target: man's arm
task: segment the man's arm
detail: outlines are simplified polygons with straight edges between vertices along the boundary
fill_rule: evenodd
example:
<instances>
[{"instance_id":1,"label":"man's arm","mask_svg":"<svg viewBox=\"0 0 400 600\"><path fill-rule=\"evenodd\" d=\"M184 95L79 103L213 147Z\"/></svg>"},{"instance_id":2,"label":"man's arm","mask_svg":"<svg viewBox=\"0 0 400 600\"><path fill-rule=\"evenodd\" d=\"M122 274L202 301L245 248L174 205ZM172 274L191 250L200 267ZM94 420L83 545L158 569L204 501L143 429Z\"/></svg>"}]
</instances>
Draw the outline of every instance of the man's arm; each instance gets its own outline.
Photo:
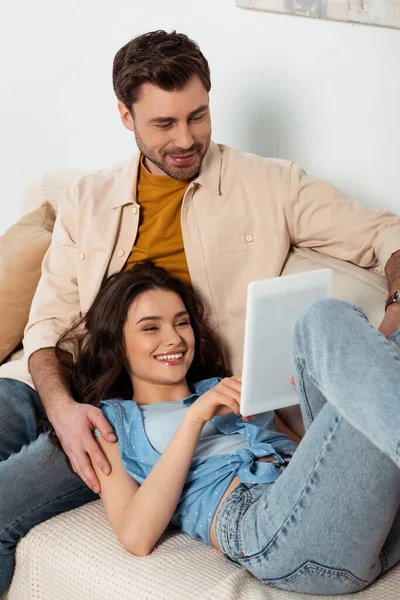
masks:
<instances>
[{"instance_id":1,"label":"man's arm","mask_svg":"<svg viewBox=\"0 0 400 600\"><path fill-rule=\"evenodd\" d=\"M348 198L339 190L329 182L315 179L307 175L297 164L292 164L290 176L290 187L285 208L286 220L291 244L294 246L311 248L315 250L365 268L379 266L383 275L388 261L400 248L400 216L382 209L372 209L364 206L359 202Z\"/></svg>"},{"instance_id":2,"label":"man's arm","mask_svg":"<svg viewBox=\"0 0 400 600\"><path fill-rule=\"evenodd\" d=\"M400 328L400 303L396 302L388 306L381 324L379 330L386 338ZM389 296L400 289L400 249L391 256L386 265L385 270L388 281Z\"/></svg>"},{"instance_id":3,"label":"man's arm","mask_svg":"<svg viewBox=\"0 0 400 600\"><path fill-rule=\"evenodd\" d=\"M80 303L76 272L76 225L79 192L76 186L71 186L61 199L52 238L52 242L42 264L42 276L33 300L28 324L26 328L23 343L31 374L38 393L64 450L68 456L75 472L96 492L100 489L99 482L91 464L91 460L100 460L99 467L110 466L93 439L92 430L98 428L105 439L112 441L112 429L99 408L89 405L76 403L71 394L68 371L56 358L54 348L60 336L71 323L80 314ZM71 358L77 353L76 344L70 342L63 344L63 349Z\"/></svg>"}]
</instances>

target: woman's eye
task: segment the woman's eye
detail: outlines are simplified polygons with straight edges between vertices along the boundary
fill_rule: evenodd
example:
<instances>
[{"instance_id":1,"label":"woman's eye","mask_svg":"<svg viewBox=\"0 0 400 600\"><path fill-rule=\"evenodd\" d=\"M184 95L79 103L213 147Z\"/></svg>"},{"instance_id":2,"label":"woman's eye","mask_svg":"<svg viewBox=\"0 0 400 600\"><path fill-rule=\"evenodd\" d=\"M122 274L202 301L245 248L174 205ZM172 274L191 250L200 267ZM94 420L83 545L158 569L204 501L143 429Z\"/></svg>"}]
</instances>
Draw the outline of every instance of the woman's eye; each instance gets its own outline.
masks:
<instances>
[{"instance_id":1,"label":"woman's eye","mask_svg":"<svg viewBox=\"0 0 400 600\"><path fill-rule=\"evenodd\" d=\"M183 321L178 323L177 322L177 326L185 326L189 325L189 322L187 321Z\"/></svg>"},{"instance_id":2,"label":"woman's eye","mask_svg":"<svg viewBox=\"0 0 400 600\"><path fill-rule=\"evenodd\" d=\"M159 328L155 327L148 327L142 330L146 332L149 331L155 331Z\"/></svg>"}]
</instances>

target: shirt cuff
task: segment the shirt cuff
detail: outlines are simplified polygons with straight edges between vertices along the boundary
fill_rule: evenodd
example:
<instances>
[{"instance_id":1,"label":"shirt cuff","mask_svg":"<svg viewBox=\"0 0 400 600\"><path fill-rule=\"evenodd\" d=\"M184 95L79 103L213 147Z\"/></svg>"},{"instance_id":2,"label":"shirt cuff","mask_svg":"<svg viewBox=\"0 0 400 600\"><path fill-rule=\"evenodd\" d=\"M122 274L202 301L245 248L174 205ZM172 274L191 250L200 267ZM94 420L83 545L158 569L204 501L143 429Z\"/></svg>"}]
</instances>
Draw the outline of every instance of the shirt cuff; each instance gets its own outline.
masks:
<instances>
[{"instance_id":1,"label":"shirt cuff","mask_svg":"<svg viewBox=\"0 0 400 600\"><path fill-rule=\"evenodd\" d=\"M388 261L395 252L400 251L400 227L393 228L392 227L384 232L384 239L380 244L376 251L380 266L384 275L385 273L385 267Z\"/></svg>"},{"instance_id":2,"label":"shirt cuff","mask_svg":"<svg viewBox=\"0 0 400 600\"><path fill-rule=\"evenodd\" d=\"M30 357L36 351L46 348L55 348L61 334L61 332L51 328L51 330L43 325L38 324L30 328L23 339L24 355L28 362ZM61 349L72 354L74 363L76 361L78 352L77 343L71 340L65 340L60 346ZM65 323L63 323L62 331L64 331L67 327Z\"/></svg>"}]
</instances>

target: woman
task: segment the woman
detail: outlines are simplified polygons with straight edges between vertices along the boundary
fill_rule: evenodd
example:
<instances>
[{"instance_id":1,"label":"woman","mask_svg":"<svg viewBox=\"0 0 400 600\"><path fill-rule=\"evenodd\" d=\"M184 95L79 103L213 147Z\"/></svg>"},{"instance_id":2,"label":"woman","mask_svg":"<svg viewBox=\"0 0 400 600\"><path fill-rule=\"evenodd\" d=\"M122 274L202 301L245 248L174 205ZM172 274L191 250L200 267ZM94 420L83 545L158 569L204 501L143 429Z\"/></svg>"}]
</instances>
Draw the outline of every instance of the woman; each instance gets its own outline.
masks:
<instances>
[{"instance_id":1,"label":"woman","mask_svg":"<svg viewBox=\"0 0 400 600\"><path fill-rule=\"evenodd\" d=\"M75 398L99 405L116 432L118 443L110 444L94 432L112 467L108 476L94 465L101 485L101 497L110 524L126 549L137 556L149 555L170 521L185 532L223 552L228 559L245 567L258 579L277 588L314 594L340 594L360 591L400 560L400 464L399 447L400 333L387 340L372 327L359 309L345 302L326 300L315 303L297 320L293 335L295 376L306 432L299 446L276 425L274 412L264 413L250 420L240 418L239 409L241 385L239 377L228 377L219 344L204 320L202 305L190 288L149 262L108 278L84 319L62 337L59 346L69 336L78 336L81 350L71 375Z\"/></svg>"}]
</instances>

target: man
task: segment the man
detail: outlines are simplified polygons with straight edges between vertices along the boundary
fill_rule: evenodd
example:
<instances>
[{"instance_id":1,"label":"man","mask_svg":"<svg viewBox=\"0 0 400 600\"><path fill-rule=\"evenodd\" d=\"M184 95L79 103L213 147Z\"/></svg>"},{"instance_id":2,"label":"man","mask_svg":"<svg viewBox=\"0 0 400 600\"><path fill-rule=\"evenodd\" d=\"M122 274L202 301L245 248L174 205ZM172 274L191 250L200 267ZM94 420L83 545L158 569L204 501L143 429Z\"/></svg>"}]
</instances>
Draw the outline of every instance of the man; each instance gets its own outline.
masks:
<instances>
[{"instance_id":1,"label":"man","mask_svg":"<svg viewBox=\"0 0 400 600\"><path fill-rule=\"evenodd\" d=\"M390 292L389 305L380 329L387 336L400 326L400 305L394 295L400 287L400 219L389 212L369 210L345 197L329 183L313 180L295 163L246 155L212 143L209 106L210 76L208 64L197 45L182 34L159 31L140 36L123 47L114 58L113 81L123 125L134 134L141 153L122 166L87 175L70 187L62 199L51 246L43 262L43 274L36 293L24 339L25 358L17 363L3 365L0 370L0 521L0 595L7 588L12 574L16 541L32 526L59 513L96 499L100 488L91 463L96 462L106 474L110 469L91 433L97 427L105 439L116 441L111 428L97 407L76 403L70 392L68 372L55 357L54 346L59 336L73 318L86 311L105 276L148 258L194 286L203 297L210 315L224 339L234 372L240 373L246 288L251 280L279 275L291 245L310 247L367 268L379 263L388 275ZM57 448L52 455L47 429L37 424L37 418L48 416L76 474L69 470L64 454ZM64 345L65 358L73 358L76 348Z\"/></svg>"}]
</instances>

